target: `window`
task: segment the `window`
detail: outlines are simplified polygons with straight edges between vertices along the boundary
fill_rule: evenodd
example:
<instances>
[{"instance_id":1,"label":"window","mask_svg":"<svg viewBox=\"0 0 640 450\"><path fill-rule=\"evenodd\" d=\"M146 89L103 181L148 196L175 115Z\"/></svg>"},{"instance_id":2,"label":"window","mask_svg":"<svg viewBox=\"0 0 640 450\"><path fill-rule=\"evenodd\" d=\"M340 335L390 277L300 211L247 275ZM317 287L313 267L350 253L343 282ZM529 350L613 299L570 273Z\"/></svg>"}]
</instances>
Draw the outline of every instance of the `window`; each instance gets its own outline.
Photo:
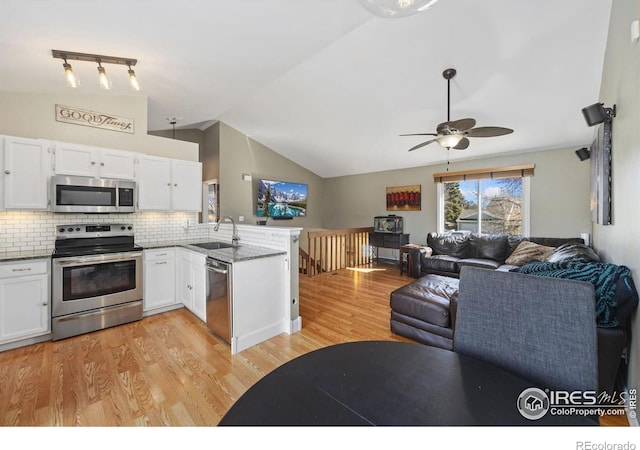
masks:
<instances>
[{"instance_id":1,"label":"window","mask_svg":"<svg viewBox=\"0 0 640 450\"><path fill-rule=\"evenodd\" d=\"M501 234L520 236L529 236L529 175L533 175L533 168L528 172L522 171L518 177L512 166L507 170L493 169L482 171L436 174L434 178L438 184L438 232L456 231L466 233Z\"/></svg>"}]
</instances>

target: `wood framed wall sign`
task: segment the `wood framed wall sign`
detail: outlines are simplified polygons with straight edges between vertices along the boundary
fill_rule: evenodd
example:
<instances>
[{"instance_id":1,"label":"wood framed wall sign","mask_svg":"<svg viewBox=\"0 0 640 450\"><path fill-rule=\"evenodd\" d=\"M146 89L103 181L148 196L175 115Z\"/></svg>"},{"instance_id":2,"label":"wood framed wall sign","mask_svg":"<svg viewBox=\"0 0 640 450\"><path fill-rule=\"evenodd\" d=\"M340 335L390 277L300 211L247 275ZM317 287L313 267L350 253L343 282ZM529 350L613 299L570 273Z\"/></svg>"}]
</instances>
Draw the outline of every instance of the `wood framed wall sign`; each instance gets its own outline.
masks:
<instances>
[{"instance_id":1,"label":"wood framed wall sign","mask_svg":"<svg viewBox=\"0 0 640 450\"><path fill-rule=\"evenodd\" d=\"M387 211L417 211L421 210L421 185L408 185L410 186L387 187L386 190L386 199Z\"/></svg>"},{"instance_id":2,"label":"wood framed wall sign","mask_svg":"<svg viewBox=\"0 0 640 450\"><path fill-rule=\"evenodd\" d=\"M57 104L55 106L55 117L56 121L66 123L96 128L133 134L134 132L134 119L123 117L110 114L80 109Z\"/></svg>"}]
</instances>

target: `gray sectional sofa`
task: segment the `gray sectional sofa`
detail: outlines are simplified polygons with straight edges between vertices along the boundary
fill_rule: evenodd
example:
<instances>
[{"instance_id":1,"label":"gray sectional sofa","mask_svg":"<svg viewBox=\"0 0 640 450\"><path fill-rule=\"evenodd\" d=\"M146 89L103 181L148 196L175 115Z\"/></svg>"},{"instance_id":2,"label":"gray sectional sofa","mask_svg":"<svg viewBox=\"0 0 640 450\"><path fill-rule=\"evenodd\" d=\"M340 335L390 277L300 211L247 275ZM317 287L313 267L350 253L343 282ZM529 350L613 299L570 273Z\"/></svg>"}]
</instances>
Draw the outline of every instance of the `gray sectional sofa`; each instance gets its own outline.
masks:
<instances>
[{"instance_id":1,"label":"gray sectional sofa","mask_svg":"<svg viewBox=\"0 0 640 450\"><path fill-rule=\"evenodd\" d=\"M529 263L543 260L560 261L577 260L598 263L599 259L596 253L577 238L564 239L554 238L515 238L503 236L448 236L429 234L429 248L414 249L411 257L412 265L410 272L417 280L392 292L390 296L390 327L392 332L421 343L453 350L459 282L460 269L465 266L479 267L491 270L512 271L525 266ZM628 307L617 326L597 327L600 390L612 391L623 353L629 339L629 313L637 304L637 294L634 287ZM521 287L522 296L536 296L525 283ZM516 250L519 246L525 250L521 260ZM508 264L515 261L519 264ZM522 244L528 242L535 244Z\"/></svg>"}]
</instances>

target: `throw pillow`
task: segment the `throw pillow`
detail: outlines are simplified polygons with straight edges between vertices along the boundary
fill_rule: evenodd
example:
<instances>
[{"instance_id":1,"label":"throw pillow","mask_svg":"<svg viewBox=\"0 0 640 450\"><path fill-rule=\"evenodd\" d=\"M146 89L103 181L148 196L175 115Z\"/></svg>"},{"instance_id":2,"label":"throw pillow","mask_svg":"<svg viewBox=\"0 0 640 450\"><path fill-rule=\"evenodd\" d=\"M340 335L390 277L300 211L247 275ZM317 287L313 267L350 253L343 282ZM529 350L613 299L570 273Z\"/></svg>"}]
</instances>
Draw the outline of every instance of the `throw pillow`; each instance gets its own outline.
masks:
<instances>
[{"instance_id":1,"label":"throw pillow","mask_svg":"<svg viewBox=\"0 0 640 450\"><path fill-rule=\"evenodd\" d=\"M505 261L506 264L521 266L532 260L545 261L546 259L556 248L545 246L528 241L522 241Z\"/></svg>"},{"instance_id":2,"label":"throw pillow","mask_svg":"<svg viewBox=\"0 0 640 450\"><path fill-rule=\"evenodd\" d=\"M594 250L585 244L573 243L567 243L556 248L552 254L548 256L546 262L563 262L575 259L580 259L589 262L600 262L600 258Z\"/></svg>"}]
</instances>

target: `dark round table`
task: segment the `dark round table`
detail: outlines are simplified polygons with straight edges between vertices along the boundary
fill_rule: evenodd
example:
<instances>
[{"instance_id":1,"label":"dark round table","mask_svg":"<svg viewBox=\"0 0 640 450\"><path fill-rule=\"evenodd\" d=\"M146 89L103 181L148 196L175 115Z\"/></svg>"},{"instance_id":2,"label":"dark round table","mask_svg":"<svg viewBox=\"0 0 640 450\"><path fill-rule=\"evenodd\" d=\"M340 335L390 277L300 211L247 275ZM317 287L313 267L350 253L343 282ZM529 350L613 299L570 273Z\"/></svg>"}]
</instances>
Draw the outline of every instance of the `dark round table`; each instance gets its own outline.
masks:
<instances>
[{"instance_id":1,"label":"dark round table","mask_svg":"<svg viewBox=\"0 0 640 450\"><path fill-rule=\"evenodd\" d=\"M556 416L549 414L535 420L526 419L517 408L518 398L524 390L537 386L502 369L451 351L419 344L384 341L362 341L329 346L301 356L279 367L264 377L241 396L220 421L221 426L281 426L350 425L444 426L561 425L569 426L598 425L597 418L571 415Z\"/></svg>"}]
</instances>

